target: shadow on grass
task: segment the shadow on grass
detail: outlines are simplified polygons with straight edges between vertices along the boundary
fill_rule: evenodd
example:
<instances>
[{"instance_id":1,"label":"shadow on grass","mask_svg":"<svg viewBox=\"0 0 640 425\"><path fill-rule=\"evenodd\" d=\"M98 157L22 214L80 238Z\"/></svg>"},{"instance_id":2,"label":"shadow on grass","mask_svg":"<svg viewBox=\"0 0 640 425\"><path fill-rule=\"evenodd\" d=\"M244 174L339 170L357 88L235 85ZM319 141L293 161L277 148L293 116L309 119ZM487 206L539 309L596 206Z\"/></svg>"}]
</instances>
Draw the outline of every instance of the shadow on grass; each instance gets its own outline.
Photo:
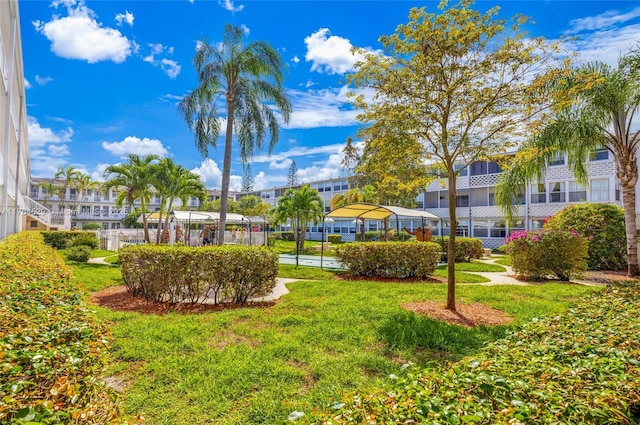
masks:
<instances>
[{"instance_id":1,"label":"shadow on grass","mask_svg":"<svg viewBox=\"0 0 640 425\"><path fill-rule=\"evenodd\" d=\"M442 352L450 353L451 360L457 360L476 352L488 343L504 337L509 330L510 326L483 326L468 328L439 321L407 311L403 311L390 316L382 324L378 330L379 337L391 350L426 350L440 353L439 357L443 357Z\"/></svg>"}]
</instances>

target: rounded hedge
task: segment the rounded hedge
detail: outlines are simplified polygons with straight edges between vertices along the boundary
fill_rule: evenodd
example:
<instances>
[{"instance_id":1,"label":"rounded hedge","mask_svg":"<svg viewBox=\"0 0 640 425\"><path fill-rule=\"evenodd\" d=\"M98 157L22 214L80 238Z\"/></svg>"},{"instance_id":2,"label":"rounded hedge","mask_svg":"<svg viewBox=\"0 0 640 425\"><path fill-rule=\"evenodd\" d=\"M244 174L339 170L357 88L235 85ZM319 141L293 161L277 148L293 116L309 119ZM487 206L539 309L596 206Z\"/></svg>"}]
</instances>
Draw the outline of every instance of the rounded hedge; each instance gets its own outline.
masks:
<instances>
[{"instance_id":1,"label":"rounded hedge","mask_svg":"<svg viewBox=\"0 0 640 425\"><path fill-rule=\"evenodd\" d=\"M547 220L545 228L560 230L574 230L589 240L587 265L589 270L623 270L627 268L626 234L625 227L624 212L622 208L611 204L597 203L599 204L584 204L569 206Z\"/></svg>"}]
</instances>

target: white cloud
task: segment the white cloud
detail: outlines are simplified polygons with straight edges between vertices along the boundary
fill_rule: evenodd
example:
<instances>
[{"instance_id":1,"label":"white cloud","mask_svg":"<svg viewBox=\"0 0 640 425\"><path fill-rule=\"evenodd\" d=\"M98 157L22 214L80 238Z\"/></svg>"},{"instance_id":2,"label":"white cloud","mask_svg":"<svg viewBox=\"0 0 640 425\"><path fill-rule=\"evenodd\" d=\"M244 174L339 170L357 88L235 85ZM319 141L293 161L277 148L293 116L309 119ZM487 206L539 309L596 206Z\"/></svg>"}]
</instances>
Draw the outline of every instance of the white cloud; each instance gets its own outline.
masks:
<instances>
[{"instance_id":1,"label":"white cloud","mask_svg":"<svg viewBox=\"0 0 640 425\"><path fill-rule=\"evenodd\" d=\"M64 58L85 60L91 63L108 60L118 63L122 62L132 53L132 43L116 29L105 27L97 21L95 13L85 5L83 1L76 2L72 0L54 1L52 5L57 8L61 4L67 7L67 16L61 17L55 14L49 22L33 21L33 26L51 42L51 49L56 55Z\"/></svg>"},{"instance_id":2,"label":"white cloud","mask_svg":"<svg viewBox=\"0 0 640 425\"><path fill-rule=\"evenodd\" d=\"M269 168L272 169L288 169L291 165L293 162L293 160L289 158L286 158L281 161L277 161L275 160L270 162L269 164Z\"/></svg>"},{"instance_id":3,"label":"white cloud","mask_svg":"<svg viewBox=\"0 0 640 425\"><path fill-rule=\"evenodd\" d=\"M304 41L307 47L307 52L304 59L308 62L312 62L311 71L317 71L321 73L336 74L343 74L352 70L355 63L363 59L362 54L350 52L353 47L349 40L338 36L330 35L330 30L327 28L322 28L309 36L305 37ZM366 48L367 53L379 54L381 50L374 50L370 48Z\"/></svg>"},{"instance_id":4,"label":"white cloud","mask_svg":"<svg viewBox=\"0 0 640 425\"><path fill-rule=\"evenodd\" d=\"M30 89L32 86L30 82L25 78L24 79L24 85L25 89Z\"/></svg>"},{"instance_id":5,"label":"white cloud","mask_svg":"<svg viewBox=\"0 0 640 425\"><path fill-rule=\"evenodd\" d=\"M124 11L126 12L124 14L120 13L115 16L115 22L116 20L118 26L122 26L123 22L127 23L129 26L133 26L134 19L134 15L128 11Z\"/></svg>"},{"instance_id":6,"label":"white cloud","mask_svg":"<svg viewBox=\"0 0 640 425\"><path fill-rule=\"evenodd\" d=\"M294 146L294 147L286 151L275 153L268 156L266 155L262 155L251 158L251 163L270 163L280 161L284 161L298 157L308 157L314 155L322 155L340 153L344 147L344 143L337 143L328 145L313 147Z\"/></svg>"},{"instance_id":7,"label":"white cloud","mask_svg":"<svg viewBox=\"0 0 640 425\"><path fill-rule=\"evenodd\" d=\"M196 174L200 175L206 187L210 189L221 189L222 172L217 163L208 157L207 159L203 160L200 166L190 170ZM242 176L231 175L229 189L233 191L240 191L242 187Z\"/></svg>"},{"instance_id":8,"label":"white cloud","mask_svg":"<svg viewBox=\"0 0 640 425\"><path fill-rule=\"evenodd\" d=\"M595 61L600 61L613 66L617 66L619 58L637 43L640 32L640 23L619 28L613 28L582 35L577 39L566 43L565 46L571 51L578 53L579 60L588 62Z\"/></svg>"},{"instance_id":9,"label":"white cloud","mask_svg":"<svg viewBox=\"0 0 640 425\"><path fill-rule=\"evenodd\" d=\"M69 155L69 149L68 145L64 144L56 145L57 144L52 144L48 146L48 152L51 156L56 157L64 157Z\"/></svg>"},{"instance_id":10,"label":"white cloud","mask_svg":"<svg viewBox=\"0 0 640 425\"><path fill-rule=\"evenodd\" d=\"M43 86L47 84L52 81L54 79L48 76L46 77L41 77L38 75L36 75L35 79L37 84Z\"/></svg>"},{"instance_id":11,"label":"white cloud","mask_svg":"<svg viewBox=\"0 0 640 425\"><path fill-rule=\"evenodd\" d=\"M289 124L284 126L286 128L303 128L334 127L349 126L358 124L356 117L358 112L347 104L347 94L350 90L348 87L344 86L340 88L334 88L319 90L289 90L288 93L292 101L292 112Z\"/></svg>"},{"instance_id":12,"label":"white cloud","mask_svg":"<svg viewBox=\"0 0 640 425\"><path fill-rule=\"evenodd\" d=\"M172 55L175 49L171 46L167 47L159 43L147 43L150 48L150 52L148 55L143 57L143 61L150 63L155 66L161 68L171 79L175 79L181 71L181 67L178 62L167 58L156 59L155 56L165 54Z\"/></svg>"},{"instance_id":13,"label":"white cloud","mask_svg":"<svg viewBox=\"0 0 640 425\"><path fill-rule=\"evenodd\" d=\"M64 143L71 142L71 138L73 135L73 131L71 127L66 128L68 129L56 132L49 128L45 128L41 127L38 121L33 117L28 117L28 135L30 146L31 148L38 147L42 147L50 143Z\"/></svg>"},{"instance_id":14,"label":"white cloud","mask_svg":"<svg viewBox=\"0 0 640 425\"><path fill-rule=\"evenodd\" d=\"M219 5L225 9L232 12L233 13L242 11L244 7L244 5L234 6L234 4L232 0L225 0L221 1L219 0Z\"/></svg>"},{"instance_id":15,"label":"white cloud","mask_svg":"<svg viewBox=\"0 0 640 425\"><path fill-rule=\"evenodd\" d=\"M300 62L300 60L298 56L297 55L293 55L295 56L291 59L292 62L296 64Z\"/></svg>"},{"instance_id":16,"label":"white cloud","mask_svg":"<svg viewBox=\"0 0 640 425\"><path fill-rule=\"evenodd\" d=\"M313 165L309 167L298 169L298 178L303 183L340 177L343 173L343 168L341 163L343 156L340 152L339 154L331 154L328 159L323 163Z\"/></svg>"},{"instance_id":17,"label":"white cloud","mask_svg":"<svg viewBox=\"0 0 640 425\"><path fill-rule=\"evenodd\" d=\"M254 178L254 190L260 190L265 189L273 186L269 184L269 179L263 171L260 171Z\"/></svg>"},{"instance_id":18,"label":"white cloud","mask_svg":"<svg viewBox=\"0 0 640 425\"><path fill-rule=\"evenodd\" d=\"M250 34L250 29L245 24L241 24L240 27L246 36Z\"/></svg>"},{"instance_id":19,"label":"white cloud","mask_svg":"<svg viewBox=\"0 0 640 425\"><path fill-rule=\"evenodd\" d=\"M171 79L175 79L180 72L181 71L181 67L176 61L163 58L161 61L161 65L160 65L163 70Z\"/></svg>"},{"instance_id":20,"label":"white cloud","mask_svg":"<svg viewBox=\"0 0 640 425\"><path fill-rule=\"evenodd\" d=\"M161 96L160 95L160 100L164 102L175 102L176 104L180 102L183 98L184 96L175 95L168 93Z\"/></svg>"},{"instance_id":21,"label":"white cloud","mask_svg":"<svg viewBox=\"0 0 640 425\"><path fill-rule=\"evenodd\" d=\"M102 147L113 155L121 158L125 158L130 154L144 155L153 154L161 156L167 156L169 152L163 145L161 141L156 139L142 138L143 139L133 136L129 136L119 142L103 142Z\"/></svg>"},{"instance_id":22,"label":"white cloud","mask_svg":"<svg viewBox=\"0 0 640 425\"><path fill-rule=\"evenodd\" d=\"M621 13L615 10L610 10L598 15L576 19L571 21L568 33L573 34L585 31L601 30L624 23L630 20L640 17L640 7L636 7L636 8L626 13Z\"/></svg>"}]
</instances>

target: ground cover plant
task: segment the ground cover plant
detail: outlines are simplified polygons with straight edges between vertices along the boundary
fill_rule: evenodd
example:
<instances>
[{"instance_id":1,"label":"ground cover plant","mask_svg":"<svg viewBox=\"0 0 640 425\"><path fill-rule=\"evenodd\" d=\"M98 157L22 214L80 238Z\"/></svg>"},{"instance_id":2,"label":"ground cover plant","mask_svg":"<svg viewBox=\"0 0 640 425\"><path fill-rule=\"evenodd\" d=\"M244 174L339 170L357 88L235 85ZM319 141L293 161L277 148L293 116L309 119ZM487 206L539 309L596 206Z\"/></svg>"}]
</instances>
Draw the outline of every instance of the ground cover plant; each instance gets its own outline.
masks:
<instances>
[{"instance_id":1,"label":"ground cover plant","mask_svg":"<svg viewBox=\"0 0 640 425\"><path fill-rule=\"evenodd\" d=\"M640 326L640 306L637 302L640 286L635 284L615 285L582 300L562 315L533 320L505 338L491 344L480 352L448 367L444 371L408 369L389 380L380 389L363 390L331 403L336 409L304 416L297 412L294 416L303 418L298 422L319 424L438 423L468 423L489 424L502 423L631 424L640 421L640 348L637 337Z\"/></svg>"},{"instance_id":2,"label":"ground cover plant","mask_svg":"<svg viewBox=\"0 0 640 425\"><path fill-rule=\"evenodd\" d=\"M104 327L95 322L92 312L83 303L81 293L71 278L71 270L53 248L45 245L41 233L25 232L9 236L0 244L0 318L0 392L0 423L49 424L68 424L109 423L117 419L118 411L112 392L106 389L99 379L107 346L108 333Z\"/></svg>"},{"instance_id":3,"label":"ground cover plant","mask_svg":"<svg viewBox=\"0 0 640 425\"><path fill-rule=\"evenodd\" d=\"M110 380L124 390L124 409L132 414L143 414L148 424L273 424L283 420L294 410L309 412L311 408L322 408L331 397L337 399L341 392L381 384L390 373L398 374L402 364L411 361L420 366L438 369L448 362L477 352L486 343L504 336L511 328L541 315L559 314L571 301L594 289L576 285L547 284L543 286L507 287L460 286L459 291L460 302L480 302L505 311L515 318L512 325L469 329L432 320L403 309L403 304L425 300L446 300L446 286L441 284L330 280L291 282L288 286L291 292L267 308L238 309L192 315L168 313L161 316L117 311L96 307L98 317L108 325L115 338L112 355L114 361L109 370ZM403 341L393 341L393 323L399 317L413 317L413 322L408 320ZM97 289L117 282L117 267L97 266L105 268L104 283L94 282L90 286ZM84 264L73 264L77 274L93 280L102 280L104 275ZM82 277L78 279L83 287L89 287ZM424 339L424 333L431 333L434 338Z\"/></svg>"}]
</instances>

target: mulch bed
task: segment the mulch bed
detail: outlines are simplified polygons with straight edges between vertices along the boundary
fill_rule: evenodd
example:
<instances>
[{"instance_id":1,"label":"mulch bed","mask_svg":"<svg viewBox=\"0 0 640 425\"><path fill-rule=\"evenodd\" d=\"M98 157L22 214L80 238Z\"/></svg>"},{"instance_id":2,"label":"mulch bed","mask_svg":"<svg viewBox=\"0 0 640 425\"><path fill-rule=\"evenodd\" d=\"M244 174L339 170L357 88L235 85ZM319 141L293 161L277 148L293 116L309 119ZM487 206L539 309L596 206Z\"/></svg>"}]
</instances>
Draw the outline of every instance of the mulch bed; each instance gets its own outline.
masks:
<instances>
[{"instance_id":1,"label":"mulch bed","mask_svg":"<svg viewBox=\"0 0 640 425\"><path fill-rule=\"evenodd\" d=\"M442 302L434 301L418 302L407 303L402 306L408 310L418 314L425 315L435 320L444 321L451 324L455 324L467 327L473 327L485 325L493 326L509 324L514 319L504 312L479 303L466 304L456 303L456 311L447 310Z\"/></svg>"},{"instance_id":2,"label":"mulch bed","mask_svg":"<svg viewBox=\"0 0 640 425\"><path fill-rule=\"evenodd\" d=\"M216 305L210 304L174 304L166 302L150 302L139 296L134 296L126 290L126 286L116 286L107 288L91 295L89 299L92 304L118 311L127 311L138 312L144 314L150 314L161 315L172 312L183 314L195 314L241 308L260 308L269 307L275 305L276 301L252 302L248 302L244 304L220 304Z\"/></svg>"}]
</instances>

